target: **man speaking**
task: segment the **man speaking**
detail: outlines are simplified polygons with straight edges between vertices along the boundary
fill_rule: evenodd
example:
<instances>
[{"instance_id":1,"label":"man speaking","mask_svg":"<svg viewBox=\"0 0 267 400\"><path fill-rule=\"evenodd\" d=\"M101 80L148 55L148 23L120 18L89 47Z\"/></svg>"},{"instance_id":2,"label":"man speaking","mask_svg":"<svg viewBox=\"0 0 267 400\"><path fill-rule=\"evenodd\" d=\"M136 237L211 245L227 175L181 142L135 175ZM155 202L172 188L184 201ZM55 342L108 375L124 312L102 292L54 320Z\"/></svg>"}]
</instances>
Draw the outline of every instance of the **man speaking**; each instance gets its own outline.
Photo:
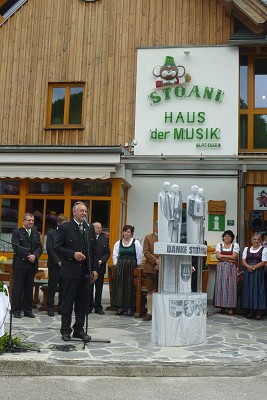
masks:
<instances>
[{"instance_id":1,"label":"man speaking","mask_svg":"<svg viewBox=\"0 0 267 400\"><path fill-rule=\"evenodd\" d=\"M83 202L79 201L73 205L73 217L70 222L67 222L59 227L58 233L54 247L54 251L59 257L61 261L60 275L62 280L62 304L61 327L62 340L66 341L71 340L71 333L73 327L73 337L82 339L86 343L92 339L84 331L85 314L88 313L89 291L89 284L97 279L98 275L96 271L97 267L96 248L96 239L93 225L88 226L86 222L87 208ZM73 307L74 305L75 321L71 329L71 322Z\"/></svg>"}]
</instances>

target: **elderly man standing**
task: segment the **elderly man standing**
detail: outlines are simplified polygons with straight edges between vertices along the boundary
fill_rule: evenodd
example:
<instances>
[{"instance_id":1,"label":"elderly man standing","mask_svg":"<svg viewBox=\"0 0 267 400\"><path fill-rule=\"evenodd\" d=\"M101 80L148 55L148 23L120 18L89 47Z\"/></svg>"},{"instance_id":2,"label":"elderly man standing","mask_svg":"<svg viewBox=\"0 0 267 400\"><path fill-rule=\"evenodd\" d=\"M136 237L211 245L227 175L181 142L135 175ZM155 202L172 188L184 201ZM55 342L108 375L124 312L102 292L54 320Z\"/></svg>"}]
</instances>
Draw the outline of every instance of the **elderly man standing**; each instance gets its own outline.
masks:
<instances>
[{"instance_id":1,"label":"elderly man standing","mask_svg":"<svg viewBox=\"0 0 267 400\"><path fill-rule=\"evenodd\" d=\"M32 311L34 277L38 269L38 260L43 251L40 233L33 229L34 223L34 216L30 213L25 213L23 217L23 226L18 229L14 229L12 233L12 244L14 251L13 263L14 275L14 279L12 297L12 311L15 318L21 318L21 312L23 311L25 317L36 318Z\"/></svg>"},{"instance_id":2,"label":"elderly man standing","mask_svg":"<svg viewBox=\"0 0 267 400\"><path fill-rule=\"evenodd\" d=\"M106 263L110 256L109 240L106 236L102 231L102 226L100 222L96 222L93 224L95 230L97 246L97 252L98 266L97 270L98 274L98 278L92 286L91 284L90 291L89 309L91 312L94 307L96 313L100 315L105 315L101 302L102 302L102 294L103 288L104 276L106 272ZM95 289L95 300L93 300L94 296L94 287Z\"/></svg>"},{"instance_id":3,"label":"elderly man standing","mask_svg":"<svg viewBox=\"0 0 267 400\"><path fill-rule=\"evenodd\" d=\"M95 282L98 276L97 270L96 247L96 239L93 225L88 225L86 221L87 211L86 205L80 200L73 205L73 217L70 222L66 222L59 227L58 233L55 241L54 250L61 260L60 274L62 282L62 305L61 328L62 340L66 341L71 340L71 333L73 327L73 337L82 339L86 343L92 339L84 331L85 316L88 311L89 301L89 288L90 282ZM73 307L75 314L75 322L71 329L71 323Z\"/></svg>"}]
</instances>

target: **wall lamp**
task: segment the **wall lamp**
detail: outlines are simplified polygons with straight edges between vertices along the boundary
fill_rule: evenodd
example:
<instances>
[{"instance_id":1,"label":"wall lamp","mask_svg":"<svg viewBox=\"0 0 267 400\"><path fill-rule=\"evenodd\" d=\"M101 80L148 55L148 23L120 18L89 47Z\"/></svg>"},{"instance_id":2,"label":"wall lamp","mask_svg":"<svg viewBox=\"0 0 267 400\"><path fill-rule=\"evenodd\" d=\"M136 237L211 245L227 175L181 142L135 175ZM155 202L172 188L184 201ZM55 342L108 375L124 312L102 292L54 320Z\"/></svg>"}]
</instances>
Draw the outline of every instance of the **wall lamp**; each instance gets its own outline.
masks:
<instances>
[{"instance_id":1,"label":"wall lamp","mask_svg":"<svg viewBox=\"0 0 267 400\"><path fill-rule=\"evenodd\" d=\"M127 150L130 151L133 155L134 151L134 147L138 144L138 141L135 139L134 138L131 142L127 143L126 142L124 146L129 149Z\"/></svg>"},{"instance_id":2,"label":"wall lamp","mask_svg":"<svg viewBox=\"0 0 267 400\"><path fill-rule=\"evenodd\" d=\"M185 50L184 53L186 56L190 55L190 51L189 50Z\"/></svg>"}]
</instances>

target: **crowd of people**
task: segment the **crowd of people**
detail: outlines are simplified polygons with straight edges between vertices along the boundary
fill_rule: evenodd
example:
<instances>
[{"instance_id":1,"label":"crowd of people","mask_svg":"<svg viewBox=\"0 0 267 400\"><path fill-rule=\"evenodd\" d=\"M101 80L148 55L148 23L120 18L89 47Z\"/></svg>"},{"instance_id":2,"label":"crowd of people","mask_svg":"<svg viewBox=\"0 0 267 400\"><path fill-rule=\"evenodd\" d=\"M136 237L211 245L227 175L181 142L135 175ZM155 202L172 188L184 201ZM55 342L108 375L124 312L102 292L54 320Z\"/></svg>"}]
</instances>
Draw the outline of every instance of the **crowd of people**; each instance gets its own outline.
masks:
<instances>
[{"instance_id":1,"label":"crowd of people","mask_svg":"<svg viewBox=\"0 0 267 400\"><path fill-rule=\"evenodd\" d=\"M54 317L54 304L56 291L59 290L58 312L61 316L61 334L64 341L71 340L71 335L86 342L91 340L90 336L84 331L85 317L94 310L99 315L105 315L102 304L102 294L107 262L111 255L108 237L102 231L101 222L87 223L87 208L84 202L78 201L73 206L73 217L69 222L64 215L58 217L56 229L48 233L46 243L48 258L47 264L49 273L47 304L47 316ZM240 306L248 318L261 319L267 308L267 233L263 238L257 231L251 235L251 245L243 249L241 263L239 259L240 248L231 229L222 233L222 242L217 244L215 252L218 261L216 269L214 288L214 306L220 308L219 313L233 315L236 311L238 304L237 284L242 282L242 292ZM153 293L158 291L158 273L160 266L160 258L154 251L154 245L158 240L158 224L156 220L152 234L145 235L143 247L138 239L134 239L134 225L124 225L122 238L115 243L112 254L113 270L113 284L111 305L116 308L117 315L133 316L135 312L135 299L134 268L142 266L146 278L147 288L147 311L143 318L144 321L151 321ZM14 280L12 302L12 313L15 318L27 317L34 318L32 310L34 278L38 268L38 261L43 251L40 233L34 229L34 215L26 212L23 217L23 226L12 233ZM192 276L196 268L197 261L192 259ZM196 291L196 281L192 280L192 291ZM75 320L72 326L72 314L74 309Z\"/></svg>"}]
</instances>

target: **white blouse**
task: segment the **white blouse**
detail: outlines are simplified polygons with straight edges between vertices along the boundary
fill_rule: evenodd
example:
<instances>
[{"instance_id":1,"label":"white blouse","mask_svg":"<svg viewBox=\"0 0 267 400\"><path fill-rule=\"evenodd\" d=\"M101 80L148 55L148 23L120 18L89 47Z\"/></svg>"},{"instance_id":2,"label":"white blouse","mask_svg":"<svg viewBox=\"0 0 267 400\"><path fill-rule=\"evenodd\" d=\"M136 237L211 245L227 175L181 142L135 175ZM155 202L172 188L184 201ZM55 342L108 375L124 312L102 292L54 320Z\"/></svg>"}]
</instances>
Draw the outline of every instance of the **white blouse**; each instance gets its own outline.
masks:
<instances>
[{"instance_id":1,"label":"white blouse","mask_svg":"<svg viewBox=\"0 0 267 400\"><path fill-rule=\"evenodd\" d=\"M267 259L267 248L263 248L262 256L262 260L260 261L265 261L266 263ZM247 255L247 251L248 247L245 247L245 248L242 255L242 259L246 259ZM263 247L261 246L257 249L252 249L254 248L250 247L250 252L252 253L256 253Z\"/></svg>"},{"instance_id":2,"label":"white blouse","mask_svg":"<svg viewBox=\"0 0 267 400\"><path fill-rule=\"evenodd\" d=\"M136 238L135 241L135 249L136 253L137 265L141 265L142 264L143 256L143 252L142 247L140 243ZM118 260L119 250L120 244L120 240L116 242L113 249L113 253L112 257L113 261L113 265L116 265ZM132 238L128 245L123 244L124 247L130 247L132 243L133 239L134 238Z\"/></svg>"},{"instance_id":3,"label":"white blouse","mask_svg":"<svg viewBox=\"0 0 267 400\"><path fill-rule=\"evenodd\" d=\"M239 245L236 243L234 243L233 252L235 252L239 253L240 249ZM221 252L221 245L220 243L216 245L216 250L214 251L218 252ZM231 251L232 243L230 249L229 248L225 248L224 245L224 243L222 243L222 251Z\"/></svg>"}]
</instances>

